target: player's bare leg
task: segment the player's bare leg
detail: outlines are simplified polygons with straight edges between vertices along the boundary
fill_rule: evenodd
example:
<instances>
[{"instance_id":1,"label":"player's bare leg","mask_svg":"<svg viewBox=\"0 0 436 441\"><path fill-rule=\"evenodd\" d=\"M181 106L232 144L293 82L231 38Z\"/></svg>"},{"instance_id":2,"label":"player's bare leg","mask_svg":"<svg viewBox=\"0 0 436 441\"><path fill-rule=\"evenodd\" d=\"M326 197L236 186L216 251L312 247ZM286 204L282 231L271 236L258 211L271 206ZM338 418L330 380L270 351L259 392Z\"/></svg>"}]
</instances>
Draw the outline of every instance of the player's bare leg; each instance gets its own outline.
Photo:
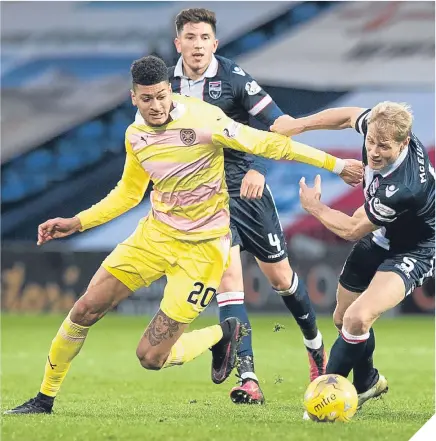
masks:
<instances>
[{"instance_id":1,"label":"player's bare leg","mask_svg":"<svg viewBox=\"0 0 436 441\"><path fill-rule=\"evenodd\" d=\"M309 360L309 373L310 381L325 373L327 361L327 355L324 348L322 336L317 326L315 312L309 298L305 284L292 269L287 258L277 262L264 262L257 259L260 268L270 282L275 291L281 296L286 306L292 314L300 329L303 335L303 341L307 351Z\"/></svg>"},{"instance_id":2,"label":"player's bare leg","mask_svg":"<svg viewBox=\"0 0 436 441\"><path fill-rule=\"evenodd\" d=\"M405 298L405 287L404 282L398 274L391 272L382 272L378 271L375 275L366 291L364 291L358 299L351 304L344 314L343 321L342 333L335 343L332 348L330 361L327 367L327 373L337 373L347 377L352 368L357 365L357 361L361 360L364 356L369 357L365 367L367 371L359 373L359 378L355 378L354 382L359 396L359 407L368 400L387 392L388 386L386 379L376 371L372 363L372 355L375 345L375 340L368 351L367 347L371 334L371 326L380 315L398 305Z\"/></svg>"},{"instance_id":3,"label":"player's bare leg","mask_svg":"<svg viewBox=\"0 0 436 441\"><path fill-rule=\"evenodd\" d=\"M74 358L80 351L88 334L89 328L104 316L107 312L132 293L125 285L103 268L101 266L92 279L85 293L75 304L67 317L64 321L52 342L46 364L44 376L40 391L37 396L23 404L4 413L16 414L51 413L55 398Z\"/></svg>"},{"instance_id":4,"label":"player's bare leg","mask_svg":"<svg viewBox=\"0 0 436 441\"><path fill-rule=\"evenodd\" d=\"M354 301L358 299L361 293L357 293L349 290L345 288L339 283L336 294L336 301L337 301L334 313L333 314L333 321L336 327L340 331L342 328L343 322L343 318L346 312L349 307Z\"/></svg>"},{"instance_id":5,"label":"player's bare leg","mask_svg":"<svg viewBox=\"0 0 436 441\"><path fill-rule=\"evenodd\" d=\"M155 370L183 364L194 359L210 348L213 356L212 377L215 383L221 383L228 377L236 364L238 347L243 331L241 323L235 318L230 318L217 325L190 332L184 333L188 325L172 319L160 309L151 321L139 343L136 352L141 365L146 369Z\"/></svg>"},{"instance_id":6,"label":"player's bare leg","mask_svg":"<svg viewBox=\"0 0 436 441\"><path fill-rule=\"evenodd\" d=\"M158 370L163 367L170 354L171 349L179 339L186 329L188 325L176 321L170 318L160 310L159 310L148 325L137 347L136 354L140 363L145 369L154 370Z\"/></svg>"},{"instance_id":7,"label":"player's bare leg","mask_svg":"<svg viewBox=\"0 0 436 441\"><path fill-rule=\"evenodd\" d=\"M251 327L244 303L244 293L242 267L240 255L240 245L232 246L230 251L231 255L229 267L223 275L218 291L217 301L219 306L220 314L220 320L224 320L228 317L237 317L244 325L248 331L247 335L243 337L238 352L239 363L238 364L238 375L240 379L239 384L231 390L230 395L232 401L238 404L262 404L264 401L264 396L259 386L258 379L255 373L252 343Z\"/></svg>"}]
</instances>

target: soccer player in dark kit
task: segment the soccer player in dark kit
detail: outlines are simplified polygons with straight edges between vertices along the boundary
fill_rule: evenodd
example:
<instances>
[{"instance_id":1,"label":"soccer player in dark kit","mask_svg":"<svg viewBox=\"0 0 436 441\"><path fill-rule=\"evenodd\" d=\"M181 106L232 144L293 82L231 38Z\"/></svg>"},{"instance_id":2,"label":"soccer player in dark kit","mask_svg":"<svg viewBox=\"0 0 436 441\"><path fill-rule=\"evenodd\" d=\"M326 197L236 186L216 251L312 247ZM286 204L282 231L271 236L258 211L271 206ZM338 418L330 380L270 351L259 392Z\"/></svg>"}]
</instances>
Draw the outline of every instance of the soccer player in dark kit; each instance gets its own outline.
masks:
<instances>
[{"instance_id":1,"label":"soccer player in dark kit","mask_svg":"<svg viewBox=\"0 0 436 441\"><path fill-rule=\"evenodd\" d=\"M368 400L379 396L388 390L387 379L373 366L373 354L375 347L375 338L372 326L380 315L397 305L427 278L432 276L434 268L435 248L435 185L434 170L426 150L412 130L413 115L406 104L391 102L381 102L371 109L349 107L326 110L304 118L296 119L285 116L279 118L270 129L288 136L311 130L355 128L364 138L362 155L365 168L363 188L365 203L351 216L329 208L321 202L321 178L317 176L314 188L306 186L304 178L300 181L300 198L303 207L335 234L347 240L356 241L340 275L337 293L337 304L334 314L334 322L340 333L331 350L326 372L340 374L346 378L353 369L353 379L359 398L359 407Z\"/></svg>"}]
</instances>

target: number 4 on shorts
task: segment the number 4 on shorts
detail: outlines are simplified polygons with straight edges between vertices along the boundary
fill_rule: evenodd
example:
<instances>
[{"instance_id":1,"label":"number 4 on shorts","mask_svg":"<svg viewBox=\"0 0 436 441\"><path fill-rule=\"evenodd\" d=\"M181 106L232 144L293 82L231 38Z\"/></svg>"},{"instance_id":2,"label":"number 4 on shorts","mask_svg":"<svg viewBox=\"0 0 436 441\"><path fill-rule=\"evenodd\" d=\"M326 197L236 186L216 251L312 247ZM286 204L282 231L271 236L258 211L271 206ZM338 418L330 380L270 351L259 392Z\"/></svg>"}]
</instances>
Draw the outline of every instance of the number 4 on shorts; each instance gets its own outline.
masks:
<instances>
[{"instance_id":1,"label":"number 4 on shorts","mask_svg":"<svg viewBox=\"0 0 436 441\"><path fill-rule=\"evenodd\" d=\"M268 237L270 245L276 247L278 252L282 251L281 250L281 244L277 234L268 233Z\"/></svg>"}]
</instances>

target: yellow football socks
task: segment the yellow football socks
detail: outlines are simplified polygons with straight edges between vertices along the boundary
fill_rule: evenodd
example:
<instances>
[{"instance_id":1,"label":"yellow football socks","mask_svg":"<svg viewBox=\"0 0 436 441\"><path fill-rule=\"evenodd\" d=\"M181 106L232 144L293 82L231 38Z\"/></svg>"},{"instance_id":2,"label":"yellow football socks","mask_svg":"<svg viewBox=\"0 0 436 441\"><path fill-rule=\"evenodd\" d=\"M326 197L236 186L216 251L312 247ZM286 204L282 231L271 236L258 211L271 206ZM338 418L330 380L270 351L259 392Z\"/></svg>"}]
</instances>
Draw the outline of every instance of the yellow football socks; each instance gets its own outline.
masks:
<instances>
[{"instance_id":1,"label":"yellow football socks","mask_svg":"<svg viewBox=\"0 0 436 441\"><path fill-rule=\"evenodd\" d=\"M165 368L178 365L181 365L194 359L221 340L223 336L221 325L215 325L202 329L182 334L181 336L172 348L170 353L163 367Z\"/></svg>"},{"instance_id":2,"label":"yellow football socks","mask_svg":"<svg viewBox=\"0 0 436 441\"><path fill-rule=\"evenodd\" d=\"M85 327L72 323L69 314L62 324L57 334L52 342L45 368L45 374L41 385L40 392L51 397L56 396L65 377L69 369L72 359L80 352L90 327Z\"/></svg>"}]
</instances>

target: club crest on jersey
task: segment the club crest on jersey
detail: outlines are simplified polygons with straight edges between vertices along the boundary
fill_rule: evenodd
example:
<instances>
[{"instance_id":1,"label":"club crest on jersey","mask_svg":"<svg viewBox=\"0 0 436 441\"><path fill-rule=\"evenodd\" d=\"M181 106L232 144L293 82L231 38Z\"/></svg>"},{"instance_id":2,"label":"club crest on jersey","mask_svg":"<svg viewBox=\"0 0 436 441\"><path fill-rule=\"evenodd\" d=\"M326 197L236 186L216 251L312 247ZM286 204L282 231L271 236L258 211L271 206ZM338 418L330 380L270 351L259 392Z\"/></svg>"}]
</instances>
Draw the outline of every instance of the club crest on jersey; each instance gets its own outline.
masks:
<instances>
[{"instance_id":1,"label":"club crest on jersey","mask_svg":"<svg viewBox=\"0 0 436 441\"><path fill-rule=\"evenodd\" d=\"M222 82L220 81L213 81L209 82L209 95L212 99L216 99L215 100L220 98L222 93Z\"/></svg>"},{"instance_id":2,"label":"club crest on jersey","mask_svg":"<svg viewBox=\"0 0 436 441\"><path fill-rule=\"evenodd\" d=\"M196 135L194 130L190 129L182 129L180 132L180 136L181 140L185 145L190 146L194 144L196 139Z\"/></svg>"}]
</instances>

